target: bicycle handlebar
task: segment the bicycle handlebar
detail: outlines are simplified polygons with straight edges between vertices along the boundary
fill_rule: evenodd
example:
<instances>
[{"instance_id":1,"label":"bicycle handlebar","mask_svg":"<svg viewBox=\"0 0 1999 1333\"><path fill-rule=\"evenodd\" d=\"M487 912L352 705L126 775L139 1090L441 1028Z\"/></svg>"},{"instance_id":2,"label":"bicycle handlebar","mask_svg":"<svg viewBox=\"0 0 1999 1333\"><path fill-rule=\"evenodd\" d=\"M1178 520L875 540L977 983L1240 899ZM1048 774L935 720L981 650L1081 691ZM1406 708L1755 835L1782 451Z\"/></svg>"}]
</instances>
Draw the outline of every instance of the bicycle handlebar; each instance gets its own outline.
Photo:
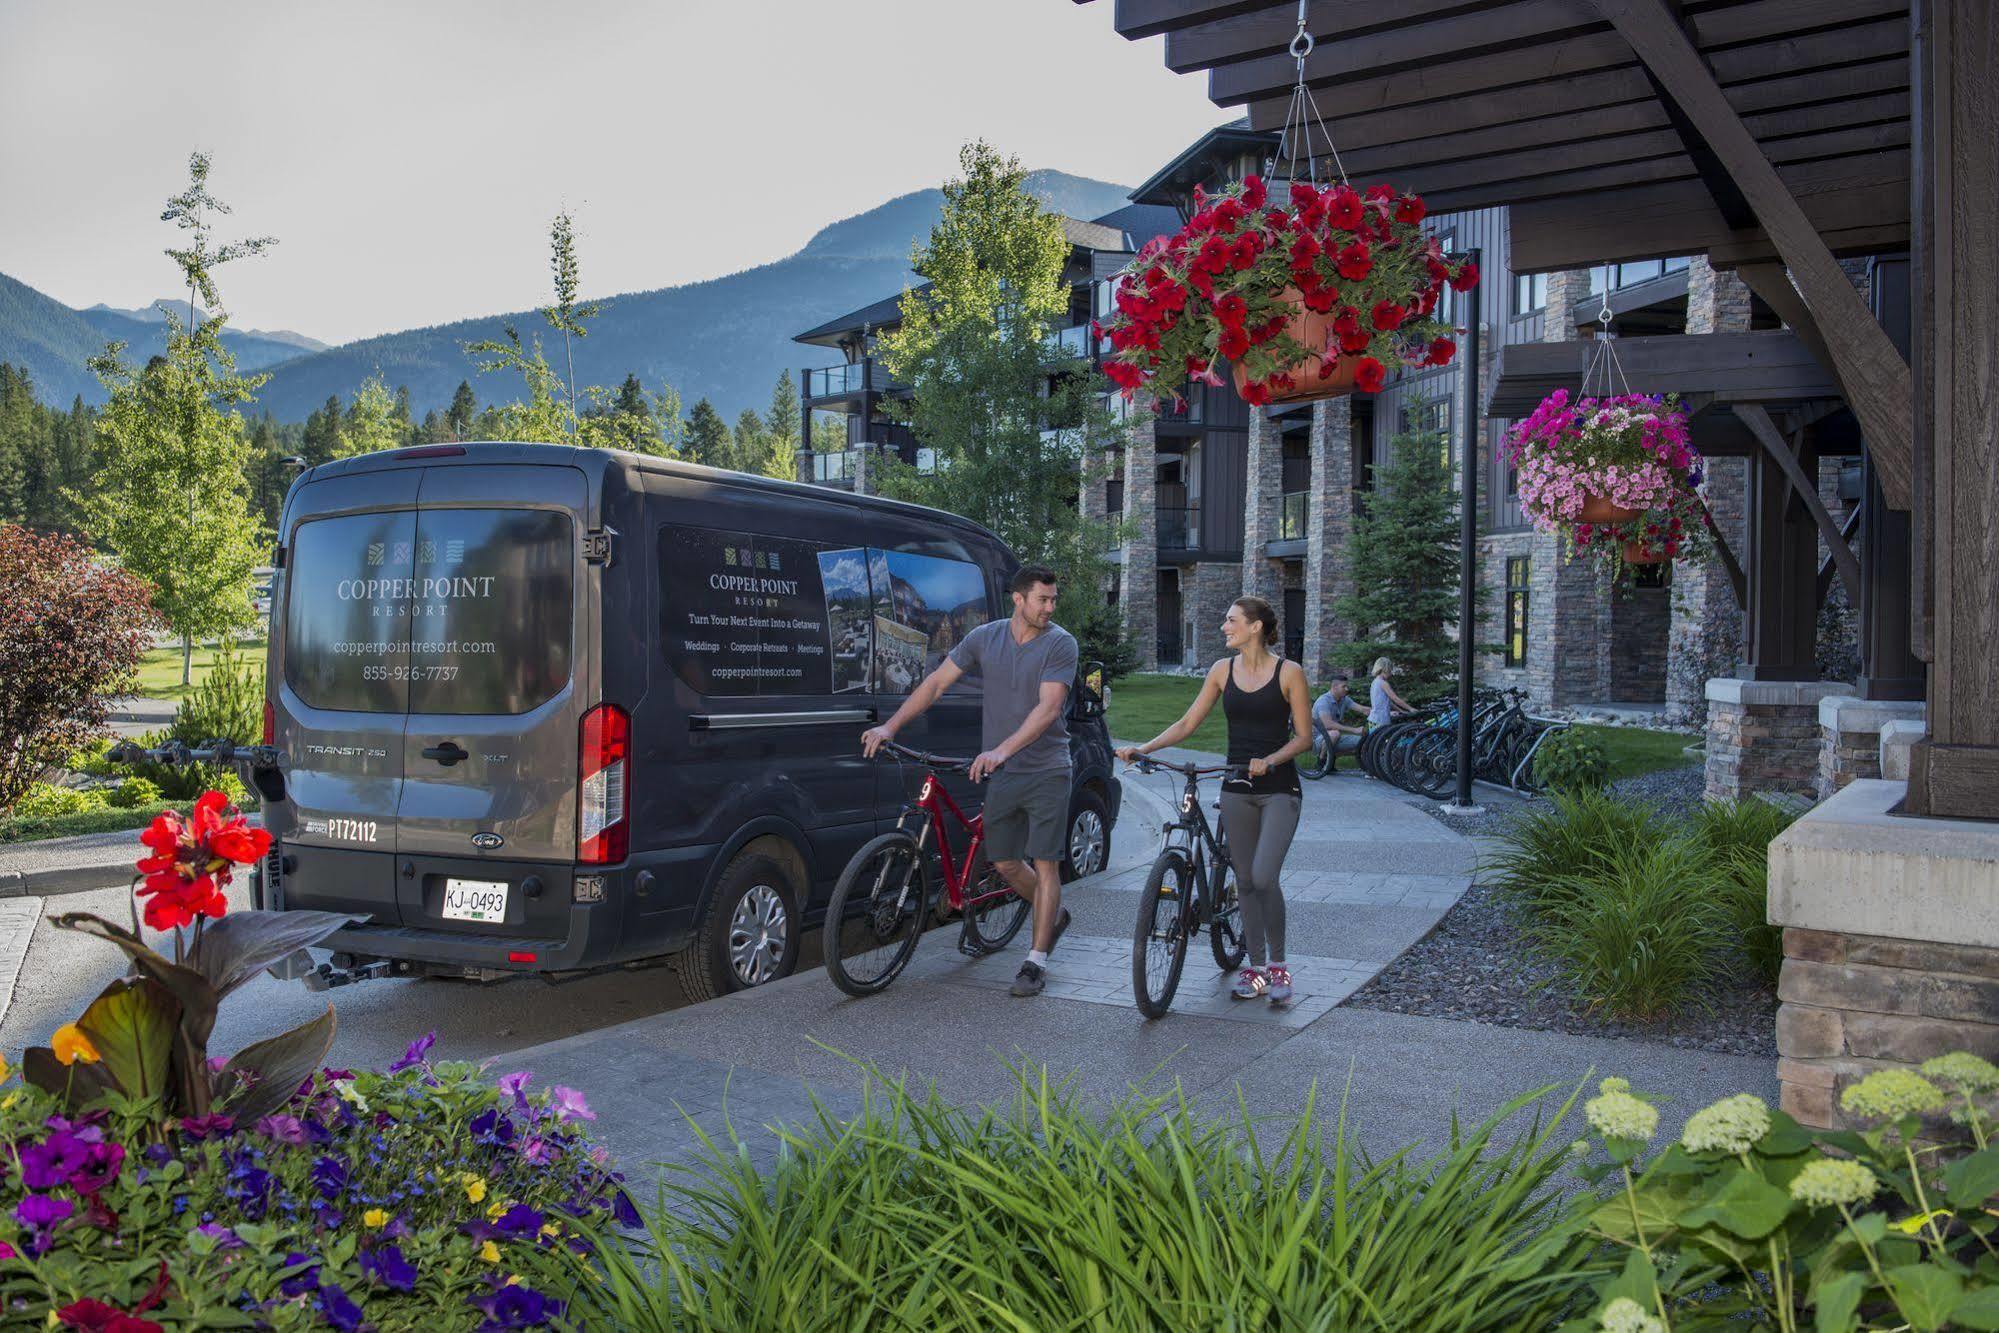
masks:
<instances>
[{"instance_id":1,"label":"bicycle handlebar","mask_svg":"<svg viewBox=\"0 0 1999 1333\"><path fill-rule=\"evenodd\" d=\"M877 752L877 758L884 752L942 771L959 771L970 769L973 759L939 755L919 751L892 741L885 741Z\"/></svg>"},{"instance_id":2,"label":"bicycle handlebar","mask_svg":"<svg viewBox=\"0 0 1999 1333\"><path fill-rule=\"evenodd\" d=\"M276 746L242 744L227 738L212 738L192 747L177 739L169 740L159 747L148 749L128 740L116 743L106 756L112 762L126 764L149 762L175 767L203 764L228 765L245 764L254 769L275 769L280 765L280 752Z\"/></svg>"},{"instance_id":3,"label":"bicycle handlebar","mask_svg":"<svg viewBox=\"0 0 1999 1333\"><path fill-rule=\"evenodd\" d=\"M1148 755L1140 754L1130 764L1144 773L1171 771L1190 777L1210 776L1220 774L1232 777L1248 777L1248 768L1241 765L1209 765L1205 766L1189 763L1177 763L1156 759Z\"/></svg>"}]
</instances>

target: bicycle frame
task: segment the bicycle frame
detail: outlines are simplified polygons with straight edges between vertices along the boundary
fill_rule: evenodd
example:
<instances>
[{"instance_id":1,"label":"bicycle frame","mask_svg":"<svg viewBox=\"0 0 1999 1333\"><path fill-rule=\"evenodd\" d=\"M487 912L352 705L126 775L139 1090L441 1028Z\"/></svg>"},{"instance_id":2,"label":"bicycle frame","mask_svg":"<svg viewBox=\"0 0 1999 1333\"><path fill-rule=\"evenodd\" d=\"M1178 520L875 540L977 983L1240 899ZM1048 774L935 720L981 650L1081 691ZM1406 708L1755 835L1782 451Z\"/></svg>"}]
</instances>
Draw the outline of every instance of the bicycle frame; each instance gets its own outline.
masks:
<instances>
[{"instance_id":1,"label":"bicycle frame","mask_svg":"<svg viewBox=\"0 0 1999 1333\"><path fill-rule=\"evenodd\" d=\"M929 840L934 832L947 902L953 913L1013 892L1003 880L991 891L968 897L973 871L984 844L983 816L966 816L932 770L924 774L923 785L914 801L905 806L898 818L898 825L906 830L912 815L924 821L914 835L919 850L927 854L933 850ZM947 818L956 822L967 839L962 863L956 861Z\"/></svg>"},{"instance_id":2,"label":"bicycle frame","mask_svg":"<svg viewBox=\"0 0 1999 1333\"><path fill-rule=\"evenodd\" d=\"M1210 857L1218 867L1232 867L1227 847L1210 825L1199 797L1197 775L1187 773L1179 808L1179 817L1163 828L1163 841L1167 847L1179 846L1187 854L1193 875L1195 901L1191 906L1189 924L1197 926L1206 920L1211 899L1207 868ZM1175 843L1175 834L1185 835L1185 843Z\"/></svg>"}]
</instances>

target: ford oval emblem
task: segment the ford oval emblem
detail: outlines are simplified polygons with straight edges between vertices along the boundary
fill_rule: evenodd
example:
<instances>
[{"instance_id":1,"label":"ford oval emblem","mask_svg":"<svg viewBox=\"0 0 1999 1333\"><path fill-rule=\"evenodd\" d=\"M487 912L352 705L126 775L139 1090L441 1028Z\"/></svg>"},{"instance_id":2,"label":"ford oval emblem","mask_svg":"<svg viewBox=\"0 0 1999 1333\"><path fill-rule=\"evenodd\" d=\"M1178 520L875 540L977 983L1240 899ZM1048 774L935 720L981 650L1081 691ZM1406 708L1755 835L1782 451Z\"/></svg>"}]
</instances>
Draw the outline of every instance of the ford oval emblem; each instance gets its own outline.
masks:
<instances>
[{"instance_id":1,"label":"ford oval emblem","mask_svg":"<svg viewBox=\"0 0 1999 1333\"><path fill-rule=\"evenodd\" d=\"M482 831L472 835L471 842L477 848L483 850L494 850L503 846L504 840L501 835L488 831Z\"/></svg>"}]
</instances>

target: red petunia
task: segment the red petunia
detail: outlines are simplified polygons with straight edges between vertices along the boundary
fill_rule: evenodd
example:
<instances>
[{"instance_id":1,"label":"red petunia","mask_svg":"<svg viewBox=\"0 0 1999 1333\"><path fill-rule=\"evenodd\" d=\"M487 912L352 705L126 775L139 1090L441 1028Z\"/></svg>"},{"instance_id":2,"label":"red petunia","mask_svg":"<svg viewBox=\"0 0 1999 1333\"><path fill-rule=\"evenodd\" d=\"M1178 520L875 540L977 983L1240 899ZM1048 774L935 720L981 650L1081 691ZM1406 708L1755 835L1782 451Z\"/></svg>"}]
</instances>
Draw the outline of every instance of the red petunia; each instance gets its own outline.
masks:
<instances>
[{"instance_id":1,"label":"red petunia","mask_svg":"<svg viewBox=\"0 0 1999 1333\"><path fill-rule=\"evenodd\" d=\"M1420 223L1426 215L1427 209L1422 199L1415 195L1408 195L1399 200L1395 209L1395 217L1398 222L1410 224Z\"/></svg>"},{"instance_id":2,"label":"red petunia","mask_svg":"<svg viewBox=\"0 0 1999 1333\"><path fill-rule=\"evenodd\" d=\"M1361 198L1350 188L1342 186L1333 190L1327 198L1326 216L1334 226L1347 230L1352 230L1361 224L1364 218L1364 208Z\"/></svg>"},{"instance_id":3,"label":"red petunia","mask_svg":"<svg viewBox=\"0 0 1999 1333\"><path fill-rule=\"evenodd\" d=\"M1363 357L1358 363L1355 380L1357 386L1361 391L1371 393L1380 391L1386 381L1386 371L1382 364L1373 357Z\"/></svg>"},{"instance_id":4,"label":"red petunia","mask_svg":"<svg viewBox=\"0 0 1999 1333\"><path fill-rule=\"evenodd\" d=\"M1214 313L1217 320L1225 330L1240 331L1247 314L1247 305L1245 300L1239 293L1229 292L1214 302Z\"/></svg>"},{"instance_id":5,"label":"red petunia","mask_svg":"<svg viewBox=\"0 0 1999 1333\"><path fill-rule=\"evenodd\" d=\"M1251 175L1245 178L1242 198L1244 203L1253 208L1260 208L1265 204L1267 197L1267 188L1263 179L1257 175Z\"/></svg>"},{"instance_id":6,"label":"red petunia","mask_svg":"<svg viewBox=\"0 0 1999 1333\"><path fill-rule=\"evenodd\" d=\"M1371 321L1375 329L1386 332L1395 330L1405 322L1408 313L1405 308L1390 301L1384 300L1376 303L1371 312Z\"/></svg>"},{"instance_id":7,"label":"red petunia","mask_svg":"<svg viewBox=\"0 0 1999 1333\"><path fill-rule=\"evenodd\" d=\"M1447 337L1439 337L1431 343L1427 359L1431 366L1442 366L1448 364L1456 354L1457 348L1455 341Z\"/></svg>"},{"instance_id":8,"label":"red petunia","mask_svg":"<svg viewBox=\"0 0 1999 1333\"><path fill-rule=\"evenodd\" d=\"M62 1327L92 1333L163 1333L162 1326L153 1321L129 1315L103 1302L92 1299L82 1299L54 1311Z\"/></svg>"},{"instance_id":9,"label":"red petunia","mask_svg":"<svg viewBox=\"0 0 1999 1333\"><path fill-rule=\"evenodd\" d=\"M1467 260L1452 274L1449 280L1451 286L1461 292L1468 291L1477 284L1480 275L1477 264Z\"/></svg>"},{"instance_id":10,"label":"red petunia","mask_svg":"<svg viewBox=\"0 0 1999 1333\"><path fill-rule=\"evenodd\" d=\"M1350 353L1365 352L1371 345L1371 336L1363 330L1355 329L1352 333L1339 333L1339 343L1342 351Z\"/></svg>"},{"instance_id":11,"label":"red petunia","mask_svg":"<svg viewBox=\"0 0 1999 1333\"><path fill-rule=\"evenodd\" d=\"M1232 361L1240 360L1250 349L1250 343L1245 333L1240 328L1226 329L1218 341L1218 349L1221 356Z\"/></svg>"},{"instance_id":12,"label":"red petunia","mask_svg":"<svg viewBox=\"0 0 1999 1333\"><path fill-rule=\"evenodd\" d=\"M1365 243L1356 241L1342 248L1336 256L1336 268L1340 275L1350 281L1360 281L1366 279L1372 271L1373 265L1371 251Z\"/></svg>"}]
</instances>

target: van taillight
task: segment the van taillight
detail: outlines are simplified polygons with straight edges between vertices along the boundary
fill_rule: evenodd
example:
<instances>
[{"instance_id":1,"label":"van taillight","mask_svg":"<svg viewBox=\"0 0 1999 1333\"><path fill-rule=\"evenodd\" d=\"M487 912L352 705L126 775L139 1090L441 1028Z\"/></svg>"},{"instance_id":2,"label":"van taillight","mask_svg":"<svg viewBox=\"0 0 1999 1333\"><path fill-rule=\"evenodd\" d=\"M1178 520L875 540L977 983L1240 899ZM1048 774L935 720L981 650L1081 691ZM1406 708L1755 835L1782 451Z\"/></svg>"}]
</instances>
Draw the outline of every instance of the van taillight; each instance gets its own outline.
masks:
<instances>
[{"instance_id":1,"label":"van taillight","mask_svg":"<svg viewBox=\"0 0 1999 1333\"><path fill-rule=\"evenodd\" d=\"M263 702L262 715L262 743L267 746L275 743L275 715L272 703L267 699Z\"/></svg>"},{"instance_id":2,"label":"van taillight","mask_svg":"<svg viewBox=\"0 0 1999 1333\"><path fill-rule=\"evenodd\" d=\"M581 864L604 865L625 860L629 843L628 799L629 747L629 720L625 711L611 704L599 704L584 715L580 726L579 769L578 860Z\"/></svg>"}]
</instances>

